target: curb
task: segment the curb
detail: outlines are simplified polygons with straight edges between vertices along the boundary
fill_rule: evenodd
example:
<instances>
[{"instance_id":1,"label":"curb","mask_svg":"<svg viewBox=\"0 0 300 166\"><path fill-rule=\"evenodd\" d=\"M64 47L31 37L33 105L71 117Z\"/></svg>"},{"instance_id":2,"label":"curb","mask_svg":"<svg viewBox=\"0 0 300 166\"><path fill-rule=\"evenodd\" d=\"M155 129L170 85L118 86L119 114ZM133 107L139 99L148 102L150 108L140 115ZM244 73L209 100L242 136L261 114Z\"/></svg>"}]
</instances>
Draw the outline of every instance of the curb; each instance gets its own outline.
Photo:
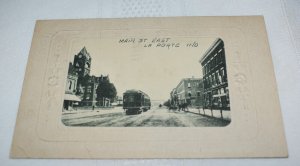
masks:
<instances>
[{"instance_id":1,"label":"curb","mask_svg":"<svg viewBox=\"0 0 300 166\"><path fill-rule=\"evenodd\" d=\"M199 115L210 118L212 118L225 121L231 122L231 119L226 119L219 117L215 117L210 115L204 114L202 114L198 112L198 113L190 111L185 111L193 114Z\"/></svg>"}]
</instances>

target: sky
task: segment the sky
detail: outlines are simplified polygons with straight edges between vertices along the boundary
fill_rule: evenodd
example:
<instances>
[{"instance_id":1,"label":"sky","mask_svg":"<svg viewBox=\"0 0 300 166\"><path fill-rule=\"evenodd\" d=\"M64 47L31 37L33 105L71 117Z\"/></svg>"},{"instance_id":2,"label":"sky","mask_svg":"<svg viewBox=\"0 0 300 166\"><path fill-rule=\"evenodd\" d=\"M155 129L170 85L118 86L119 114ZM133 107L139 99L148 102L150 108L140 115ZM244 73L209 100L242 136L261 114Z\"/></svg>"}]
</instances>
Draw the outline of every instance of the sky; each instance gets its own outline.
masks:
<instances>
[{"instance_id":1,"label":"sky","mask_svg":"<svg viewBox=\"0 0 300 166\"><path fill-rule=\"evenodd\" d=\"M98 37L96 36L72 41L71 47L69 54L70 62L72 62L75 55L85 46L92 59L91 66L91 75L99 76L102 75L109 75L110 80L115 86L117 90L118 96L122 96L125 91L129 89L135 89L140 90L148 94L152 100L160 100L165 101L169 99L171 90L176 87L183 78L202 78L202 68L199 60L205 52L212 44L216 38L175 37L171 38L156 38L155 36L139 37L135 37L130 41L134 40L134 42L124 42L128 38ZM192 46L186 46L191 43L197 43ZM149 47L144 46L149 46L149 44L153 44ZM119 41L123 39L123 43ZM169 48L165 46L169 44Z\"/></svg>"}]
</instances>

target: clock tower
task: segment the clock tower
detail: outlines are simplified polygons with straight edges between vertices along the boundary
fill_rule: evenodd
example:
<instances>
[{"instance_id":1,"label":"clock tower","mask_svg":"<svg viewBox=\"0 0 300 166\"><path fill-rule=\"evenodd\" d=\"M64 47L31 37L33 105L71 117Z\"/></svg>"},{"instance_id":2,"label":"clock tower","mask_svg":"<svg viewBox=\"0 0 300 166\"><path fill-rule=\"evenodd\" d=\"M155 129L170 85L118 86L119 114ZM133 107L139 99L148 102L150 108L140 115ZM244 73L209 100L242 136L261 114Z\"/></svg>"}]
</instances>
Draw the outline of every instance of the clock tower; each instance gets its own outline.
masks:
<instances>
[{"instance_id":1,"label":"clock tower","mask_svg":"<svg viewBox=\"0 0 300 166\"><path fill-rule=\"evenodd\" d=\"M89 77L91 66L91 58L89 53L87 52L86 47L83 47L80 52L76 55L74 56L73 67L78 76L77 86L77 90L76 95L82 96L84 94L86 82L87 82Z\"/></svg>"},{"instance_id":2,"label":"clock tower","mask_svg":"<svg viewBox=\"0 0 300 166\"><path fill-rule=\"evenodd\" d=\"M85 47L83 47L80 52L76 55L74 57L73 66L75 70L78 75L78 77L85 77L85 76L90 74L91 63L91 59L90 55L87 51Z\"/></svg>"}]
</instances>

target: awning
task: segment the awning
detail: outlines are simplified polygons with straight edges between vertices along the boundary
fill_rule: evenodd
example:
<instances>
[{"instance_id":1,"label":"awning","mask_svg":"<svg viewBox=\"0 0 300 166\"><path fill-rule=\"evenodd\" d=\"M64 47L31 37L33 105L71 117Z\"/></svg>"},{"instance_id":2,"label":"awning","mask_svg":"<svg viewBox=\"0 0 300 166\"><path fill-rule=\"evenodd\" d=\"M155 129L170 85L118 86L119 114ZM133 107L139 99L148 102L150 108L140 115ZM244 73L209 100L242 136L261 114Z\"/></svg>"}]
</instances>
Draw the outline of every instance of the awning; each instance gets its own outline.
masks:
<instances>
[{"instance_id":1,"label":"awning","mask_svg":"<svg viewBox=\"0 0 300 166\"><path fill-rule=\"evenodd\" d=\"M64 99L64 100L75 101L81 101L81 100L78 96L71 94L65 94Z\"/></svg>"}]
</instances>

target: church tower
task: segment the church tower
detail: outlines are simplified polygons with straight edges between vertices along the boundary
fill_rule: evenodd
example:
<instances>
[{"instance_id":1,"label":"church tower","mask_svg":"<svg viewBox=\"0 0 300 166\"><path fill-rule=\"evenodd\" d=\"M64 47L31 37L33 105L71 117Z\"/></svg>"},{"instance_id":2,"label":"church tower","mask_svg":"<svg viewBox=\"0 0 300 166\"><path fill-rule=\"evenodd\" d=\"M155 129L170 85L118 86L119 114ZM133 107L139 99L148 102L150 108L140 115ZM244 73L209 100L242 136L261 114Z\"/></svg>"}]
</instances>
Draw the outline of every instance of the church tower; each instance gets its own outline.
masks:
<instances>
[{"instance_id":1,"label":"church tower","mask_svg":"<svg viewBox=\"0 0 300 166\"><path fill-rule=\"evenodd\" d=\"M85 90L85 86L90 76L91 62L91 58L89 53L87 52L86 47L83 47L80 52L76 55L74 56L73 67L78 76L77 86L77 90L76 95L83 97Z\"/></svg>"},{"instance_id":2,"label":"church tower","mask_svg":"<svg viewBox=\"0 0 300 166\"><path fill-rule=\"evenodd\" d=\"M73 66L75 70L78 75L78 77L82 77L82 78L90 74L91 64L91 58L89 53L87 52L86 47L83 47L80 52L76 55L74 57Z\"/></svg>"}]
</instances>

